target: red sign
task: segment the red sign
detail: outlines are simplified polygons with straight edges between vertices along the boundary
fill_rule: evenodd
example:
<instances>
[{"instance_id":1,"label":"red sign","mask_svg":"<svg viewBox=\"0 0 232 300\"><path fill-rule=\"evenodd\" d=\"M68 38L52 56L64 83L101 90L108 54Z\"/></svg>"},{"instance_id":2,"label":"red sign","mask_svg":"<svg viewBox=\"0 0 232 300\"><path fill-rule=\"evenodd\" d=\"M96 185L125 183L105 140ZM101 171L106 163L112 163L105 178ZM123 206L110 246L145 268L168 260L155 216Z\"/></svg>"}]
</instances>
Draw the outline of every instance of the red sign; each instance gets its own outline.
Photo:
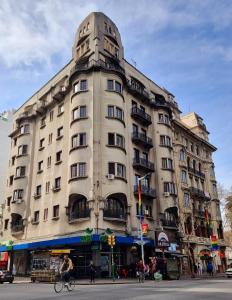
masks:
<instances>
[{"instance_id":1,"label":"red sign","mask_svg":"<svg viewBox=\"0 0 232 300\"><path fill-rule=\"evenodd\" d=\"M145 234L148 232L148 224L142 224L142 233Z\"/></svg>"},{"instance_id":2,"label":"red sign","mask_svg":"<svg viewBox=\"0 0 232 300\"><path fill-rule=\"evenodd\" d=\"M212 235L211 238L212 243L213 242L217 242L217 239L216 235Z\"/></svg>"}]
</instances>

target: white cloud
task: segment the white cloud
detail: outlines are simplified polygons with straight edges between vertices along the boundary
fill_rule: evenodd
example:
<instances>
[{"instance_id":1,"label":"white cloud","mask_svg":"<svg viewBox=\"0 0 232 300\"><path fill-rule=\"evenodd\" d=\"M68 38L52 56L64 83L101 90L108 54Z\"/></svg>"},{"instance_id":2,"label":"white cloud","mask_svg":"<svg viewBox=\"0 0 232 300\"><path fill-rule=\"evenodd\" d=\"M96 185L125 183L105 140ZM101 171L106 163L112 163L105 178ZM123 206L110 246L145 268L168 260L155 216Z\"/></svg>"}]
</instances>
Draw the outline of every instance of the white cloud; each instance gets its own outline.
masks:
<instances>
[{"instance_id":1,"label":"white cloud","mask_svg":"<svg viewBox=\"0 0 232 300\"><path fill-rule=\"evenodd\" d=\"M232 27L232 5L231 1L201 0L190 1L180 0L143 0L139 1L129 0L108 1L104 0L95 1L73 0L39 0L35 1L27 0L0 0L0 64L3 64L9 68L16 67L25 66L29 67L35 64L50 66L53 57L56 55L67 58L71 58L71 47L74 39L74 35L77 27L84 18L92 11L102 11L109 15L119 28L127 46L134 47L138 43L142 49L143 45L139 43L148 36L153 34L154 38L150 44L159 43L161 34L163 39L167 31L182 31L188 29L194 29L197 35L202 26L210 26L212 30L219 31ZM230 60L231 56L231 50L228 51L223 45L217 45L222 49L216 52ZM207 46L209 50L215 46L209 41ZM172 40L174 49L175 40ZM194 44L190 46L194 49Z\"/></svg>"}]
</instances>

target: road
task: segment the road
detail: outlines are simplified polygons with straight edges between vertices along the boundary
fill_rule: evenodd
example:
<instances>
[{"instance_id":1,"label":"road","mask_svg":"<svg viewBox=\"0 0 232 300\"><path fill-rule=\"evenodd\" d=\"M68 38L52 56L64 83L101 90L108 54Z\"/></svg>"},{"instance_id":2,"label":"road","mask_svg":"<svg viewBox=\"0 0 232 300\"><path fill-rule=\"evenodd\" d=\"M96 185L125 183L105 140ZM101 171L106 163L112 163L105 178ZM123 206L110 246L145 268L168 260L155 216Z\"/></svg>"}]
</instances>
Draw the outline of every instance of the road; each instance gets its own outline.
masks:
<instances>
[{"instance_id":1,"label":"road","mask_svg":"<svg viewBox=\"0 0 232 300\"><path fill-rule=\"evenodd\" d=\"M160 282L147 282L143 284L135 284L93 285L80 285L75 287L74 291L70 292L65 291L59 294L55 293L51 284L26 283L14 284L6 284L0 285L0 300L35 300L66 299L70 300L74 299L88 300L86 299L103 300L109 299L122 300L132 299L139 300L172 300L174 299L181 300L185 299L190 300L202 300L207 299L214 300L232 300L232 279L221 279L195 280L166 281Z\"/></svg>"}]
</instances>

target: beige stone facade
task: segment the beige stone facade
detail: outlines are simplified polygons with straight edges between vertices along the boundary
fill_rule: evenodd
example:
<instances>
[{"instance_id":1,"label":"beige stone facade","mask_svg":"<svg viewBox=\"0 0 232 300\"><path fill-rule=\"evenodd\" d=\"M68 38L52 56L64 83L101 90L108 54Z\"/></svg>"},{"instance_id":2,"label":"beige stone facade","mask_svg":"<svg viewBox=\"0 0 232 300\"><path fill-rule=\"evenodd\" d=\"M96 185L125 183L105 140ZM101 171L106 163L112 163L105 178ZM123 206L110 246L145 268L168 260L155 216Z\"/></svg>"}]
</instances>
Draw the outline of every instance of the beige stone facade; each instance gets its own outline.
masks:
<instances>
[{"instance_id":1,"label":"beige stone facade","mask_svg":"<svg viewBox=\"0 0 232 300\"><path fill-rule=\"evenodd\" d=\"M2 231L4 240L13 239L17 249L35 249L32 242L55 241L53 247L65 247L59 239L85 236L86 228L92 229L95 240L109 227L117 237L116 243L125 247L127 254L123 264L132 264L133 258L130 249L136 241L139 226L138 209L138 178L149 174L141 183L143 210L143 221L149 228L146 239L152 245L145 249L149 255L160 249L152 244L154 240L157 246L157 234L162 228L168 235L171 243L177 246L176 252L194 256L197 261L200 249L210 248L210 234L217 234L223 247L223 237L218 199L216 191L216 181L213 170L212 153L217 149L208 142L208 133L202 119L195 112L182 118L173 95L153 82L124 59L123 48L118 30L114 23L102 13L92 13L82 22L77 31L73 48L73 58L67 65L16 111L14 119L14 128L11 134L11 157L8 178L13 178L12 184L8 186ZM94 260L98 263L100 254L94 253ZM211 224L212 232L207 231L207 221ZM194 254L187 253L190 246Z\"/></svg>"}]
</instances>

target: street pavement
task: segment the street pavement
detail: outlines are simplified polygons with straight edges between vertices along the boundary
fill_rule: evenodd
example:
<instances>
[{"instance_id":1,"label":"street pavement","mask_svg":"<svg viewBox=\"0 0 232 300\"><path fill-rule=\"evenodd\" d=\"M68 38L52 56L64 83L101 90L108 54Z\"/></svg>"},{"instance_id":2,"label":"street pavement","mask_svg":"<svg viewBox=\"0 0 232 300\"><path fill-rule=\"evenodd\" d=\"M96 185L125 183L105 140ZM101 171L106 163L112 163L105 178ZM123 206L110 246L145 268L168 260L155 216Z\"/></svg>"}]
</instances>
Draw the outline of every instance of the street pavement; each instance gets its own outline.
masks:
<instances>
[{"instance_id":1,"label":"street pavement","mask_svg":"<svg viewBox=\"0 0 232 300\"><path fill-rule=\"evenodd\" d=\"M200 300L208 299L213 300L227 300L232 299L232 279L222 278L214 278L210 279L200 279L172 281L162 281L160 282L148 281L142 284L137 283L123 284L89 285L77 285L72 292L64 291L59 294L54 293L53 284L30 283L0 284L0 300L36 300L65 299L69 300L76 299L87 300L91 299L98 300L109 300L113 299L118 300L125 300L129 299L142 300L174 300L172 299L181 300L196 300L196 298Z\"/></svg>"}]
</instances>

